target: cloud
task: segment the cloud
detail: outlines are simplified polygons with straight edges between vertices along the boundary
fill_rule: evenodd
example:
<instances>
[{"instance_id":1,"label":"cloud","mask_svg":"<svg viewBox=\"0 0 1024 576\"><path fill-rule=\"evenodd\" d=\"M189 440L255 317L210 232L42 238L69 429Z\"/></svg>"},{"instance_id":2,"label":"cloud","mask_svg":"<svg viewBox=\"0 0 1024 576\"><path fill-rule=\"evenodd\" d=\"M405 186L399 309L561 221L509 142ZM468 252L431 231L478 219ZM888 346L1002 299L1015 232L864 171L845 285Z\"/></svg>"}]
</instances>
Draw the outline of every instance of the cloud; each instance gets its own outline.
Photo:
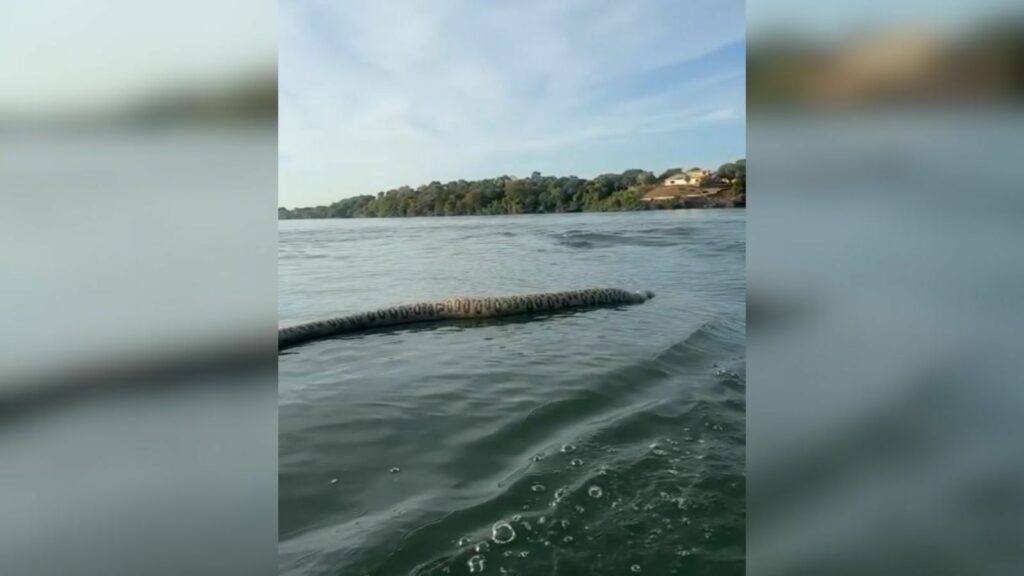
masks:
<instances>
[{"instance_id":1,"label":"cloud","mask_svg":"<svg viewBox=\"0 0 1024 576\"><path fill-rule=\"evenodd\" d=\"M411 0L333 3L290 0L281 3L279 13L281 96L281 204L294 205L328 202L344 196L440 179L494 176L523 163L522 154L540 151L564 152L610 138L641 138L653 132L684 131L710 124L731 125L734 134L742 131L744 45L743 2L702 0L684 3L663 1L618 2L594 1L489 3L455 0L426 3ZM620 161L580 150L574 163L549 166L548 170L568 172ZM742 148L720 151L724 156L742 155ZM649 165L650 158L630 158L636 165Z\"/></svg>"}]
</instances>

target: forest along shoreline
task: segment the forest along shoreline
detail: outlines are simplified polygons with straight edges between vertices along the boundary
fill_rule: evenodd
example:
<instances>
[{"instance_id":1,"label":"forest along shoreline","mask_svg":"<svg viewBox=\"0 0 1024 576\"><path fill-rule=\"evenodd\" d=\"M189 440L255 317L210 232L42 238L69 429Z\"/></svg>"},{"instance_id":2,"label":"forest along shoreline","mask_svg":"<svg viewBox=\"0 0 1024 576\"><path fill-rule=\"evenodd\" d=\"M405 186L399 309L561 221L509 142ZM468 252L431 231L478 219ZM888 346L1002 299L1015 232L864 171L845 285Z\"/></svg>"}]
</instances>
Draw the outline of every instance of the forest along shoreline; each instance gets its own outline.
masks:
<instances>
[{"instance_id":1,"label":"forest along shoreline","mask_svg":"<svg viewBox=\"0 0 1024 576\"><path fill-rule=\"evenodd\" d=\"M508 176L473 181L459 180L446 183L434 182L414 188L407 186L378 193L345 198L331 204L312 207L278 208L278 219L301 219L525 214L628 211L688 208L719 208L746 207L746 173L745 158L722 165L716 170L672 168L657 176L652 172L639 169L626 170L620 174L603 174L591 179L549 176L534 172L528 179Z\"/></svg>"}]
</instances>

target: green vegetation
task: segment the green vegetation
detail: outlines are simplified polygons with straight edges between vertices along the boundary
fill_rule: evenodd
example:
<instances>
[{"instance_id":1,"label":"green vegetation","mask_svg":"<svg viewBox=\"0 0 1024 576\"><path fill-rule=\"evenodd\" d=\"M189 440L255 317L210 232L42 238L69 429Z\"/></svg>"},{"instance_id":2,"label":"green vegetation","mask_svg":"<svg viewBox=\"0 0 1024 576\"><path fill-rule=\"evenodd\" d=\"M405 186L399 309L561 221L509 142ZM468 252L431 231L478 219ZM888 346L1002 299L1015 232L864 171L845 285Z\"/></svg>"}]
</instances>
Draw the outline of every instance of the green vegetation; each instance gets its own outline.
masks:
<instances>
[{"instance_id":1,"label":"green vegetation","mask_svg":"<svg viewBox=\"0 0 1024 576\"><path fill-rule=\"evenodd\" d=\"M651 172L632 168L620 174L604 174L588 180L572 176L565 177L545 176L536 171L528 178L502 177L473 181L460 180L446 183L434 182L414 189L408 186L379 193L375 196L367 195L346 198L327 206L293 208L279 208L279 219L380 217L481 215L643 210L678 207L670 203L649 203L641 200L645 193L655 188L666 178L682 170L672 169L657 177ZM730 166L733 174L741 166L744 176L742 180L745 196L745 160L723 165Z\"/></svg>"},{"instance_id":2,"label":"green vegetation","mask_svg":"<svg viewBox=\"0 0 1024 576\"><path fill-rule=\"evenodd\" d=\"M746 163L744 158L735 162L727 163L720 166L716 172L716 176L732 183L732 191L741 199L745 206Z\"/></svg>"}]
</instances>

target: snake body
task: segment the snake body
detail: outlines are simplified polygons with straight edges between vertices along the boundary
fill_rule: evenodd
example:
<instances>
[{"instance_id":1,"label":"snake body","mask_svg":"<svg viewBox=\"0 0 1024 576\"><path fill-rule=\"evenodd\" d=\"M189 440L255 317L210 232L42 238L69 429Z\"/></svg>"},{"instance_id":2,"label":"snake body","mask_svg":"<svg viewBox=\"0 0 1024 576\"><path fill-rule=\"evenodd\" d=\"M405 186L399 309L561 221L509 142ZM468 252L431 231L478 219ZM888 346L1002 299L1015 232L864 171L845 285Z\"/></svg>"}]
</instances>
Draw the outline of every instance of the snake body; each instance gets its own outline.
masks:
<instances>
[{"instance_id":1,"label":"snake body","mask_svg":"<svg viewBox=\"0 0 1024 576\"><path fill-rule=\"evenodd\" d=\"M279 351L284 349L314 340L382 327L429 321L493 318L525 314L553 312L576 308L607 306L641 303L655 296L651 291L632 292L616 288L592 288L579 290L498 297L456 297L439 301L403 305L356 314L315 321L279 329Z\"/></svg>"}]
</instances>

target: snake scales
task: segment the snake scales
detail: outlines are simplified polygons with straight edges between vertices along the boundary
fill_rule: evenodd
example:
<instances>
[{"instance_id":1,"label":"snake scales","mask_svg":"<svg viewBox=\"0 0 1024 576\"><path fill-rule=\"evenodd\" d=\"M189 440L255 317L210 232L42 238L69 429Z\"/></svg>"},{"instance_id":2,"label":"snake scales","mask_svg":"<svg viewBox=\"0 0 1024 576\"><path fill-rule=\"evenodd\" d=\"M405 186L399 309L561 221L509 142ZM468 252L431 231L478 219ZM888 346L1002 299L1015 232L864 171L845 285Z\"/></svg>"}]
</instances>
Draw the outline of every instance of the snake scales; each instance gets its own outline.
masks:
<instances>
[{"instance_id":1,"label":"snake scales","mask_svg":"<svg viewBox=\"0 0 1024 576\"><path fill-rule=\"evenodd\" d=\"M497 297L456 297L439 301L403 305L351 315L310 322L279 329L279 351L314 340L382 327L429 321L491 318L536 313L556 312L568 309L641 303L655 296L651 291L632 292L616 288L593 288L580 290Z\"/></svg>"}]
</instances>

